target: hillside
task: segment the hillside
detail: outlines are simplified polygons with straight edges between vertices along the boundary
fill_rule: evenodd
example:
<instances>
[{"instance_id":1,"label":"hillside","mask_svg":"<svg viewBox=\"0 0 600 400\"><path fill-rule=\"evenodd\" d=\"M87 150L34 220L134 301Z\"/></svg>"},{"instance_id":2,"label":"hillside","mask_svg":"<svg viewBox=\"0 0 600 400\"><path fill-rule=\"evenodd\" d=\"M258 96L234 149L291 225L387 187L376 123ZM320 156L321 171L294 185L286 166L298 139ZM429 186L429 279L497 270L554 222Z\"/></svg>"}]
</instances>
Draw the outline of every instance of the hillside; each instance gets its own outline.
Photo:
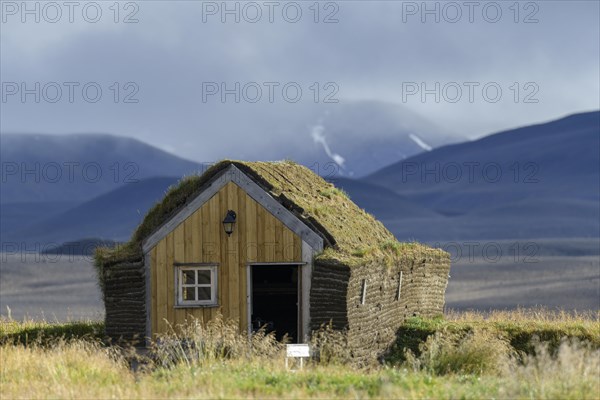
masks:
<instances>
[{"instance_id":1,"label":"hillside","mask_svg":"<svg viewBox=\"0 0 600 400\"><path fill-rule=\"evenodd\" d=\"M600 233L600 154L599 111L575 115L552 122L506 131L474 141L450 145L427 151L393 164L359 180L339 175L339 169L324 169L325 164L308 165L346 191L354 202L380 219L401 240L416 240L428 242L459 240L599 237ZM14 240L56 242L92 237L125 241L151 205L160 199L166 188L181 176L197 170L199 166L132 139L120 138L107 135L89 136L2 135L2 154L35 163L51 162L54 153L63 162L78 160L82 165L97 159L109 169L116 162L122 170L127 160L134 160L139 169L130 184L122 175L118 183L111 174L94 183L79 180L54 183L13 179L3 183L2 198L14 200L0 204L2 216L1 231L4 242ZM367 127L356 124L355 133ZM365 151L364 160L370 159L369 152Z\"/></svg>"},{"instance_id":2,"label":"hillside","mask_svg":"<svg viewBox=\"0 0 600 400\"><path fill-rule=\"evenodd\" d=\"M315 171L324 177L333 176L360 177L371 173L391 163L440 146L465 140L466 139L443 128L397 104L375 101L345 101L315 110L315 114L308 119L312 121L307 130L304 125L295 127L298 134L294 135L299 139L306 138L303 143L296 143L293 148L289 148L289 144L281 143L280 148L287 150L287 154L297 161L308 166L315 166ZM285 154L280 154L278 158L285 158ZM311 146L306 146L307 141Z\"/></svg>"},{"instance_id":3,"label":"hillside","mask_svg":"<svg viewBox=\"0 0 600 400\"><path fill-rule=\"evenodd\" d=\"M489 208L493 206L503 206L514 201L544 198L568 198L594 201L600 199L599 187L600 169L600 111L569 116L559 120L498 133L478 140L446 146L423 153L391 165L364 178L366 182L377 184L409 197L440 212L452 215L465 213L477 208Z\"/></svg>"},{"instance_id":4,"label":"hillside","mask_svg":"<svg viewBox=\"0 0 600 400\"><path fill-rule=\"evenodd\" d=\"M384 187L359 180L355 180L347 178L337 177L329 181L346 192L352 200L365 210L381 219L392 219L416 217L421 218L432 218L440 215L435 212L391 190Z\"/></svg>"},{"instance_id":5,"label":"hillside","mask_svg":"<svg viewBox=\"0 0 600 400\"><path fill-rule=\"evenodd\" d=\"M136 183L131 183L121 187L45 219L35 222L28 226L13 233L11 237L18 241L29 241L33 238L42 243L57 243L91 237L121 241L128 240L135 227L140 223L148 209L163 197L168 187L177 182L180 178L170 177L156 177L142 180Z\"/></svg>"},{"instance_id":6,"label":"hillside","mask_svg":"<svg viewBox=\"0 0 600 400\"><path fill-rule=\"evenodd\" d=\"M0 139L0 155L3 165L3 189L0 193L0 203L51 202L79 202L86 201L123 185L156 176L180 176L194 172L200 168L199 164L183 159L135 139L104 134L77 134L61 135L39 134L1 134Z\"/></svg>"},{"instance_id":7,"label":"hillside","mask_svg":"<svg viewBox=\"0 0 600 400\"><path fill-rule=\"evenodd\" d=\"M239 159L249 161L291 159L310 168L324 177L342 175L348 177L362 177L401 159L420 153L426 148L436 147L465 140L465 137L436 124L433 118L416 114L403 105L384 101L362 101L344 100L337 103L316 103L309 101L294 103L274 103L265 108L258 105L230 107L226 104L216 105L207 124L218 120L218 140L202 140L202 150L218 159ZM244 135L240 141L242 131Z\"/></svg>"},{"instance_id":8,"label":"hillside","mask_svg":"<svg viewBox=\"0 0 600 400\"><path fill-rule=\"evenodd\" d=\"M559 120L498 133L475 141L446 146L407 159L391 165L364 178L362 182L379 185L414 203L441 214L436 217L390 217L385 214L379 214L386 225L401 239L414 238L425 241L467 239L477 239L561 237L598 237L600 233L600 112L591 112L569 116Z\"/></svg>"}]
</instances>

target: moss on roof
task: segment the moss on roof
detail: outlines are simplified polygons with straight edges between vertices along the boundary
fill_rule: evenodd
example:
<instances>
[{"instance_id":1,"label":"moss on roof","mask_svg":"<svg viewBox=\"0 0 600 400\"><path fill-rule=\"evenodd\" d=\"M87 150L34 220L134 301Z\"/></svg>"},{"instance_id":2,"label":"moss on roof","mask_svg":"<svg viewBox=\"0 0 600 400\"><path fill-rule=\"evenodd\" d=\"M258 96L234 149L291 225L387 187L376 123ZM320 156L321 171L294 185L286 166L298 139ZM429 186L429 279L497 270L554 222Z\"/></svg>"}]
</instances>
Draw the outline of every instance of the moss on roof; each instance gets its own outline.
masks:
<instances>
[{"instance_id":1,"label":"moss on roof","mask_svg":"<svg viewBox=\"0 0 600 400\"><path fill-rule=\"evenodd\" d=\"M183 178L178 185L170 188L164 199L151 208L140 225L134 233L130 242L115 251L122 255L115 258L129 257L141 250L141 242L181 210L185 205L199 194L207 184L221 172L233 164L250 177L284 206L324 238L325 250L317 257L326 262L338 262L348 265L364 262L366 258L379 257L383 256L392 258L410 253L445 254L442 250L435 250L417 243L399 243L383 224L358 206L343 192L306 167L290 161L264 162L252 162L225 160L213 165L202 174ZM100 250L96 256L100 259L115 255L113 251Z\"/></svg>"}]
</instances>

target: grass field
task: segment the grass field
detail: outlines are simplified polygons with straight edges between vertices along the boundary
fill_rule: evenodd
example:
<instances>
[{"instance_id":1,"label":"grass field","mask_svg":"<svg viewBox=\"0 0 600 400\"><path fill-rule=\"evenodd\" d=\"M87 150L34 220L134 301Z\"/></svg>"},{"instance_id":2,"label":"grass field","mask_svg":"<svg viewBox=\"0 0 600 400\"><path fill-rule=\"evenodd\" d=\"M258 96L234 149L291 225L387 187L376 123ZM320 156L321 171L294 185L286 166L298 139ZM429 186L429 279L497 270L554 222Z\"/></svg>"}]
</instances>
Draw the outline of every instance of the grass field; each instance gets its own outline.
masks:
<instances>
[{"instance_id":1,"label":"grass field","mask_svg":"<svg viewBox=\"0 0 600 400\"><path fill-rule=\"evenodd\" d=\"M250 339L238 333L235 323L218 321L205 326L191 324L183 335L188 339L184 345L175 334L164 337L150 357L131 350L107 346L101 341L103 325L93 322L54 324L0 320L0 398L273 398L546 398L597 399L600 395L600 325L598 312L579 315L533 310L486 314L453 312L444 318L430 320L410 319L400 331L398 341L384 362L359 367L345 361L344 349L336 345L336 335L325 334L311 344L314 356L302 371L290 372L285 369L283 346L268 335L258 335Z\"/></svg>"}]
</instances>

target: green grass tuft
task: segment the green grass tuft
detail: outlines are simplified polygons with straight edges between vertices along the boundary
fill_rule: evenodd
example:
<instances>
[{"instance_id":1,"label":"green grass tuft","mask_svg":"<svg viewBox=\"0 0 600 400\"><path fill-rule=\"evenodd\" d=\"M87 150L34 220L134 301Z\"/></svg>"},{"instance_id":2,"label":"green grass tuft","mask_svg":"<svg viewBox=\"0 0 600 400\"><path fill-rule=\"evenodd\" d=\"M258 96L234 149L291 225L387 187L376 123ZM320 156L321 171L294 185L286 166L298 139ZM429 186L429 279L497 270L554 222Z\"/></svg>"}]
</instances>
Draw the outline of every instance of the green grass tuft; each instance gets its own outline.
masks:
<instances>
[{"instance_id":1,"label":"green grass tuft","mask_svg":"<svg viewBox=\"0 0 600 400\"><path fill-rule=\"evenodd\" d=\"M535 343L540 342L545 343L551 351L556 351L565 339L581 342L588 343L594 348L600 349L600 313L592 313L575 315L564 312L539 309L528 310L500 311L486 314L473 312L467 313L450 313L444 318L424 319L417 317L409 318L398 331L397 340L387 356L388 363L399 364L406 360L405 350L409 350L418 357L421 353L420 345L439 332L460 337L466 337L476 330L484 329L507 341L516 354L535 355Z\"/></svg>"},{"instance_id":2,"label":"green grass tuft","mask_svg":"<svg viewBox=\"0 0 600 400\"><path fill-rule=\"evenodd\" d=\"M38 344L47 345L57 340L66 340L68 341L80 339L100 339L104 338L104 323L97 321L78 321L62 323L51 323L44 321L35 321L31 320L21 321L17 321L10 319L0 319L0 345L9 344L19 344L26 345L35 343Z\"/></svg>"}]
</instances>

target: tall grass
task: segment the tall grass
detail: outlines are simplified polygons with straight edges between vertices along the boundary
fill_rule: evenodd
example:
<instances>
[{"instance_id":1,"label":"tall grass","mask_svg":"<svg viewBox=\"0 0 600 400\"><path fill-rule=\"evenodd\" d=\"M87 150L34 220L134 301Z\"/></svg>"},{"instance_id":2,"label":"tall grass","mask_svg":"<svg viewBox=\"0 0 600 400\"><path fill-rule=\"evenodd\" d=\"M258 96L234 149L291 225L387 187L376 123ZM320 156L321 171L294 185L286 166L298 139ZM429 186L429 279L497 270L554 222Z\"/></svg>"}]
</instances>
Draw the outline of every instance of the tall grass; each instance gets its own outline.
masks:
<instances>
[{"instance_id":1,"label":"tall grass","mask_svg":"<svg viewBox=\"0 0 600 400\"><path fill-rule=\"evenodd\" d=\"M508 396L517 394L538 399L575 399L600 398L600 351L592 347L587 343L569 340L563 340L555 352L548 344L538 342L534 344L535 350L535 355L528 355L522 363L513 363L508 365L504 375L510 378L510 384L501 390Z\"/></svg>"},{"instance_id":2,"label":"tall grass","mask_svg":"<svg viewBox=\"0 0 600 400\"><path fill-rule=\"evenodd\" d=\"M473 331L478 330L488 331L507 341L516 353L520 356L534 354L536 350L534 344L536 340L547 344L551 352L556 352L564 337L588 343L595 348L600 348L600 312L574 313L536 308L534 309L521 309L509 311L475 312L468 312L460 313L452 311L446 314L444 318L424 319L416 317L408 319L398 332L398 340L387 356L387 361L395 365L406 360L406 348L417 356L421 353L422 345L430 337L440 332L444 332L445 337L452 334L459 337L465 337L471 335Z\"/></svg>"},{"instance_id":3,"label":"tall grass","mask_svg":"<svg viewBox=\"0 0 600 400\"><path fill-rule=\"evenodd\" d=\"M326 365L349 365L352 361L351 353L345 332L334 330L331 323L322 326L319 330L314 331L311 337L310 343L311 353L314 362Z\"/></svg>"},{"instance_id":4,"label":"tall grass","mask_svg":"<svg viewBox=\"0 0 600 400\"><path fill-rule=\"evenodd\" d=\"M200 320L193 318L186 323L170 328L168 333L160 336L152 345L152 356L154 361L162 367L170 368L183 364L189 367L203 365L216 360L231 359L240 359L251 360L270 359L283 356L284 344L276 340L274 333L268 334L261 330L251 335L240 333L238 321L224 320L220 314L213 319L204 325Z\"/></svg>"},{"instance_id":5,"label":"tall grass","mask_svg":"<svg viewBox=\"0 0 600 400\"><path fill-rule=\"evenodd\" d=\"M520 308L509 310L467 311L447 310L444 315L444 320L455 322L467 322L472 323L476 322L501 323L520 323L537 324L552 323L566 326L581 325L594 325L598 326L600 322L600 310L596 311L586 311L582 312L574 311L567 311L559 309L550 309L543 307L531 307L529 308Z\"/></svg>"},{"instance_id":6,"label":"tall grass","mask_svg":"<svg viewBox=\"0 0 600 400\"><path fill-rule=\"evenodd\" d=\"M35 342L4 341L0 346L0 398L278 398L511 398L559 398L596 399L600 397L600 352L590 341L562 338L556 349L547 342L533 340L530 344L536 351L525 353L516 351L508 336L494 325L515 323L509 318L479 325L484 320L474 315L468 330L455 329L469 324L467 317L455 315L452 320L418 321L422 325L436 326L440 328L421 342L419 352L408 351L404 362L393 365L388 364L361 368L349 364L349 354L344 334L326 327L314 334L311 344L314 358L302 371L290 372L285 369L283 345L270 334L260 332L250 337L245 333L239 333L236 322L218 318L205 325L194 319L183 326L175 327L157 340L148 356L135 355L135 363L143 363L147 368L132 368L133 355L130 351L107 346L93 336L85 335L81 338L57 338L53 341ZM19 333L16 322L11 328L11 334ZM581 320L573 320L572 324L581 324Z\"/></svg>"},{"instance_id":7,"label":"tall grass","mask_svg":"<svg viewBox=\"0 0 600 400\"><path fill-rule=\"evenodd\" d=\"M420 347L420 355L416 356L408 349L406 356L406 363L415 370L422 370L436 375L457 374L472 374L476 375L487 374L499 374L515 358L516 353L507 340L500 336L495 332L485 329L477 329L465 335L449 332L437 332L426 340Z\"/></svg>"},{"instance_id":8,"label":"tall grass","mask_svg":"<svg viewBox=\"0 0 600 400\"><path fill-rule=\"evenodd\" d=\"M51 347L38 344L27 346L21 344L0 346L0 395L1 399L62 398L74 398L83 397L88 398L127 397L130 387L135 385L135 380L125 359L113 349L104 347L98 341L84 340L75 340L69 341L56 339Z\"/></svg>"}]
</instances>

